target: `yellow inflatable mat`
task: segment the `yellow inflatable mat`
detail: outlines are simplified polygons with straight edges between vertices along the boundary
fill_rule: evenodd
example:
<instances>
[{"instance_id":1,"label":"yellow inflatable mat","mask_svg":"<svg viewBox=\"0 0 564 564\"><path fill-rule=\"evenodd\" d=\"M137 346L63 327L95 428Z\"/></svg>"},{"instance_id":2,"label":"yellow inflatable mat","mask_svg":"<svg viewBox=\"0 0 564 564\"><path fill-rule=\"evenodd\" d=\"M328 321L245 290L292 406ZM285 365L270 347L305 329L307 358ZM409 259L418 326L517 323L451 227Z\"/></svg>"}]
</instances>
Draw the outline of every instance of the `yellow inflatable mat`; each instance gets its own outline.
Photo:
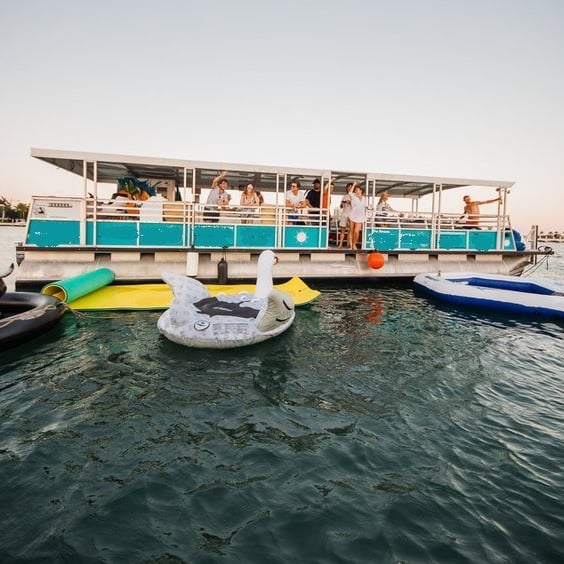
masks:
<instances>
[{"instance_id":1,"label":"yellow inflatable mat","mask_svg":"<svg viewBox=\"0 0 564 564\"><path fill-rule=\"evenodd\" d=\"M107 285L74 300L69 302L69 306L76 310L163 310L169 307L173 297L172 292L167 284L136 284L134 285ZM292 296L296 306L307 304L316 298L321 292L309 288L305 282L297 276L288 281L274 286L276 289L286 292ZM246 291L252 293L255 288L254 284L221 285L207 284L210 294L214 296L221 293L232 294Z\"/></svg>"}]
</instances>

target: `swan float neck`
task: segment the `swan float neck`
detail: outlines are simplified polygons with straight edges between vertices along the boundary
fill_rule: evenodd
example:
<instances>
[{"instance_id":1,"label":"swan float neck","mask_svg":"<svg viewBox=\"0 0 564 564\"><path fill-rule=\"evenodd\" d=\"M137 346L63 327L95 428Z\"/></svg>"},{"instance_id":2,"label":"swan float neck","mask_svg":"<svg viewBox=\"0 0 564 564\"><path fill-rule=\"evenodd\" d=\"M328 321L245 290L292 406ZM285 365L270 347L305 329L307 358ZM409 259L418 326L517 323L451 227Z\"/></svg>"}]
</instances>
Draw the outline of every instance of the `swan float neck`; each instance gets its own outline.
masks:
<instances>
[{"instance_id":1,"label":"swan float neck","mask_svg":"<svg viewBox=\"0 0 564 564\"><path fill-rule=\"evenodd\" d=\"M271 293L273 289L272 267L278 262L278 259L274 252L267 250L268 251L263 251L259 257L257 265L257 275L256 286L254 294L255 298L267 298Z\"/></svg>"}]
</instances>

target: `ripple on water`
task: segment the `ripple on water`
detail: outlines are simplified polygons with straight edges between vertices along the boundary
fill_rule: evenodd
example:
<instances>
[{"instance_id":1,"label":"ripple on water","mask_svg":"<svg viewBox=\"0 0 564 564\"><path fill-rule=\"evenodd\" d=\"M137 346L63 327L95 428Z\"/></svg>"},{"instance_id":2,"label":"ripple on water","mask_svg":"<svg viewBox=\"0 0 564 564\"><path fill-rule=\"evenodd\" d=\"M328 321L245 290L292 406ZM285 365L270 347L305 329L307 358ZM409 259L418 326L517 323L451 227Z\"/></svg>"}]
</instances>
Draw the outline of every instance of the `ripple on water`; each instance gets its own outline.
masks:
<instances>
[{"instance_id":1,"label":"ripple on water","mask_svg":"<svg viewBox=\"0 0 564 564\"><path fill-rule=\"evenodd\" d=\"M158 314L93 315L76 320L66 315L57 330L57 347L46 338L4 356L0 371L0 469L6 478L2 501L11 535L0 540L0 551L9 558L77 561L242 562L537 561L556 562L563 553L562 460L562 334L559 325L474 316L435 307L403 287L356 287L348 290L329 288L316 302L299 311L295 325L278 339L253 347L231 351L201 351L182 348L160 337L154 328Z\"/></svg>"}]
</instances>

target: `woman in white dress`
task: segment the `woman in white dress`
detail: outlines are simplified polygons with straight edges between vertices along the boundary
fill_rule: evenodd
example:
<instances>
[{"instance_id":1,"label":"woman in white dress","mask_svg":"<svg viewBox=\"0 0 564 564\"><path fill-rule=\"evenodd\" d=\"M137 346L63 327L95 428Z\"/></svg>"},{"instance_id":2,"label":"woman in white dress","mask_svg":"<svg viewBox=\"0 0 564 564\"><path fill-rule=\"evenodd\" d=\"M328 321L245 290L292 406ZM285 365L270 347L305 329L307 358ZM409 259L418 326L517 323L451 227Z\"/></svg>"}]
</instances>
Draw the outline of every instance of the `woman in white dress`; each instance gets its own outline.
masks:
<instances>
[{"instance_id":1,"label":"woman in white dress","mask_svg":"<svg viewBox=\"0 0 564 564\"><path fill-rule=\"evenodd\" d=\"M338 247L341 248L343 245L346 229L349 223L349 217L351 206L351 200L353 193L353 191L357 183L357 180L352 183L347 184L346 189L346 194L342 198L340 205L341 211L339 218L339 226L340 230L339 235Z\"/></svg>"},{"instance_id":2,"label":"woman in white dress","mask_svg":"<svg viewBox=\"0 0 564 564\"><path fill-rule=\"evenodd\" d=\"M354 193L351 198L351 208L349 214L349 239L350 249L356 250L362 226L365 220L367 201L363 193L363 189L359 186L355 186Z\"/></svg>"}]
</instances>

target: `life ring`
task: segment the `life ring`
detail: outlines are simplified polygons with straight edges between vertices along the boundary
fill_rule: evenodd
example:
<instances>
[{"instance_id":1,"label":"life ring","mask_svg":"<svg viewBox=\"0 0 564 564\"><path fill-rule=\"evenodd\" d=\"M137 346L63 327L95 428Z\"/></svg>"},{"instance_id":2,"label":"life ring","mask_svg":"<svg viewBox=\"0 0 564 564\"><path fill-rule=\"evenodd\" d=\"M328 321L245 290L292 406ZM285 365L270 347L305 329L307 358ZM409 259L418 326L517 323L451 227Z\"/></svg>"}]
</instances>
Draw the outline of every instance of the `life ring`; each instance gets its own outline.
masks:
<instances>
[{"instance_id":1,"label":"life ring","mask_svg":"<svg viewBox=\"0 0 564 564\"><path fill-rule=\"evenodd\" d=\"M36 293L20 292L7 292L0 300L0 312L9 316L0 318L0 350L20 344L42 333L57 323L66 310L66 304L50 296Z\"/></svg>"}]
</instances>

